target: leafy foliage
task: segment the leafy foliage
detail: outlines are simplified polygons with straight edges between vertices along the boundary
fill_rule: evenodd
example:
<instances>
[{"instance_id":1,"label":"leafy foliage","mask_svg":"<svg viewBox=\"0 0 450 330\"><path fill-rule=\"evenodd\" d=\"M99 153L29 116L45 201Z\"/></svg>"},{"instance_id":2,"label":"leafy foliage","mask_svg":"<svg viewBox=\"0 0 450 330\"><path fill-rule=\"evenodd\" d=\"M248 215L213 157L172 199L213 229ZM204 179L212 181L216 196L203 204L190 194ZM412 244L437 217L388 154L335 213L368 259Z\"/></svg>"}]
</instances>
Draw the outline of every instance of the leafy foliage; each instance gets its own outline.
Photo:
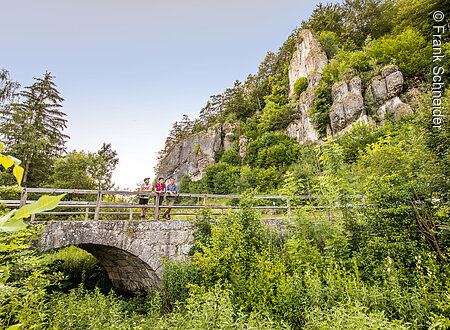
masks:
<instances>
[{"instance_id":1,"label":"leafy foliage","mask_svg":"<svg viewBox=\"0 0 450 330\"><path fill-rule=\"evenodd\" d=\"M424 74L429 66L429 61L432 57L431 54L431 48L428 44L426 39L416 30L409 28L404 31L400 34L395 36L387 36L374 41L372 43L368 51L370 55L374 57L378 63L385 64L393 63L398 65L401 72L407 77Z\"/></svg>"},{"instance_id":2,"label":"leafy foliage","mask_svg":"<svg viewBox=\"0 0 450 330\"><path fill-rule=\"evenodd\" d=\"M294 91L297 97L300 97L301 93L302 93L307 89L308 85L308 79L305 77L300 77L294 84Z\"/></svg>"}]
</instances>

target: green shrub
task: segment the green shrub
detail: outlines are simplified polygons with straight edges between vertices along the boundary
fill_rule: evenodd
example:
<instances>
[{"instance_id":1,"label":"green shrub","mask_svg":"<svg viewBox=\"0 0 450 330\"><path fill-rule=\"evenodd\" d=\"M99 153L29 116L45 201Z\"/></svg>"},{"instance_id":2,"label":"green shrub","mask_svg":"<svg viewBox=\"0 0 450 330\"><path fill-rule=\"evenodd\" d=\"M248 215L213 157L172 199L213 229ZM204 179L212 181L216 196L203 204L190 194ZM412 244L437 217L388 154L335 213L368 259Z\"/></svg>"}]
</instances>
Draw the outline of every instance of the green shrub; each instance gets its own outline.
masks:
<instances>
[{"instance_id":1,"label":"green shrub","mask_svg":"<svg viewBox=\"0 0 450 330\"><path fill-rule=\"evenodd\" d=\"M260 119L260 123L258 125L258 129L263 132L277 130L286 128L294 119L295 111L295 107L290 104L286 104L282 105L269 101L263 110L263 114Z\"/></svg>"},{"instance_id":2,"label":"green shrub","mask_svg":"<svg viewBox=\"0 0 450 330\"><path fill-rule=\"evenodd\" d=\"M367 51L380 64L396 64L404 75L408 77L427 74L430 63L430 59L432 59L430 45L422 35L416 30L409 28L398 35L392 36L387 36L379 39L372 42Z\"/></svg>"},{"instance_id":3,"label":"green shrub","mask_svg":"<svg viewBox=\"0 0 450 330\"><path fill-rule=\"evenodd\" d=\"M178 329L182 330L187 329L252 329L290 329L288 325L282 322L275 322L270 317L263 313L254 312L249 314L245 314L234 306L233 293L228 286L218 284L209 290L202 288L195 288L187 300L186 313L180 313L172 314L160 320L155 329Z\"/></svg>"},{"instance_id":4,"label":"green shrub","mask_svg":"<svg viewBox=\"0 0 450 330\"><path fill-rule=\"evenodd\" d=\"M382 311L370 312L368 308L360 305L351 306L347 306L338 306L327 309L322 309L319 307L314 308L306 313L306 323L304 327L306 329L347 329L351 330L356 329L411 329L408 325L403 322L398 320L390 321Z\"/></svg>"},{"instance_id":5,"label":"green shrub","mask_svg":"<svg viewBox=\"0 0 450 330\"><path fill-rule=\"evenodd\" d=\"M336 33L334 32L327 31L323 31L318 35L317 40L320 42L321 48L326 54L329 60L333 58L338 51L339 51L340 41Z\"/></svg>"},{"instance_id":6,"label":"green shrub","mask_svg":"<svg viewBox=\"0 0 450 330\"><path fill-rule=\"evenodd\" d=\"M367 146L371 144L376 143L385 131L384 129L378 129L374 124L358 122L353 124L351 129L343 134L337 139L337 143L343 147L344 161L348 163L352 163L356 162L359 156L365 152Z\"/></svg>"},{"instance_id":7,"label":"green shrub","mask_svg":"<svg viewBox=\"0 0 450 330\"><path fill-rule=\"evenodd\" d=\"M240 168L237 166L233 166L224 162L220 162L209 166L206 170L206 175L202 180L206 186L207 193L218 194L229 194L233 193L236 189L236 185L239 179L240 175Z\"/></svg>"},{"instance_id":8,"label":"green shrub","mask_svg":"<svg viewBox=\"0 0 450 330\"><path fill-rule=\"evenodd\" d=\"M224 152L222 157L220 161L226 163L230 165L236 166L240 165L241 161L241 158L238 152L239 151L237 151L233 149L229 149Z\"/></svg>"},{"instance_id":9,"label":"green shrub","mask_svg":"<svg viewBox=\"0 0 450 330\"><path fill-rule=\"evenodd\" d=\"M189 295L189 291L188 284L192 284L196 282L196 278L197 276L195 268L187 262L182 262L166 261L164 265L162 276L162 280L163 294L166 300L166 311L174 310L173 309L177 303L181 307Z\"/></svg>"},{"instance_id":10,"label":"green shrub","mask_svg":"<svg viewBox=\"0 0 450 330\"><path fill-rule=\"evenodd\" d=\"M218 283L228 282L238 307L246 312L257 311L278 311L277 293L284 287L285 275L285 267L282 258L277 257L274 244L270 235L259 219L249 199L245 199L245 205L241 205L242 209L232 213L229 217L221 219L212 229L212 235L209 244L203 248L203 252L194 254L193 263L197 269L202 286L209 288Z\"/></svg>"},{"instance_id":11,"label":"green shrub","mask_svg":"<svg viewBox=\"0 0 450 330\"><path fill-rule=\"evenodd\" d=\"M352 51L354 52L346 51L341 51L336 55L336 59L340 62L340 72L341 76L348 68L353 69L360 73L366 72L371 70L375 67L373 61L368 53L364 50Z\"/></svg>"},{"instance_id":12,"label":"green shrub","mask_svg":"<svg viewBox=\"0 0 450 330\"><path fill-rule=\"evenodd\" d=\"M269 132L265 133L257 139L249 142L247 146L247 151L246 160L249 165L254 168L255 167L268 168L274 166L278 168L284 168L296 161L298 158L299 153L302 147L298 143L295 138L291 138L282 133L276 133Z\"/></svg>"},{"instance_id":13,"label":"green shrub","mask_svg":"<svg viewBox=\"0 0 450 330\"><path fill-rule=\"evenodd\" d=\"M331 98L332 85L324 80L321 80L315 92L314 99L314 104L312 108L309 113L309 116L314 127L318 132L320 137L325 137L327 133L327 127L329 123L329 112L332 105L332 96Z\"/></svg>"},{"instance_id":14,"label":"green shrub","mask_svg":"<svg viewBox=\"0 0 450 330\"><path fill-rule=\"evenodd\" d=\"M195 230L193 234L194 241L189 253L190 256L194 255L196 251L201 252L203 251L203 247L210 243L211 237L211 230L212 226L211 221L212 221L211 217L212 217L210 210L209 213L209 217L204 218L196 222L192 225Z\"/></svg>"},{"instance_id":15,"label":"green shrub","mask_svg":"<svg viewBox=\"0 0 450 330\"><path fill-rule=\"evenodd\" d=\"M294 89L295 95L296 95L298 99L302 93L307 89L308 85L308 79L305 77L300 77L294 84Z\"/></svg>"},{"instance_id":16,"label":"green shrub","mask_svg":"<svg viewBox=\"0 0 450 330\"><path fill-rule=\"evenodd\" d=\"M261 192L273 192L279 187L281 182L280 173L274 166L268 168L259 170L257 175L258 181L258 186Z\"/></svg>"}]
</instances>

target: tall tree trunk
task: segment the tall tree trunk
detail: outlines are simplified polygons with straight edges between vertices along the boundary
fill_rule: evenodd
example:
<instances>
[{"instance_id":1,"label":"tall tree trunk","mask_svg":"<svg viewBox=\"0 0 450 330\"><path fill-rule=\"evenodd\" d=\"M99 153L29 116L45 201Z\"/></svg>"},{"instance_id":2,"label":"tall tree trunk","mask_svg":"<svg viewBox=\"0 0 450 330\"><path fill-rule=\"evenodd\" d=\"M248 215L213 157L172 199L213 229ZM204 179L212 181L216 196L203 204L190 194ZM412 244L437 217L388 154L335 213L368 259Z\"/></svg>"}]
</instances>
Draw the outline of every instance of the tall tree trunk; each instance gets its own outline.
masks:
<instances>
[{"instance_id":1,"label":"tall tree trunk","mask_svg":"<svg viewBox=\"0 0 450 330\"><path fill-rule=\"evenodd\" d=\"M26 156L25 166L23 178L22 183L23 186L26 187L27 179L30 165L32 156L32 153Z\"/></svg>"}]
</instances>

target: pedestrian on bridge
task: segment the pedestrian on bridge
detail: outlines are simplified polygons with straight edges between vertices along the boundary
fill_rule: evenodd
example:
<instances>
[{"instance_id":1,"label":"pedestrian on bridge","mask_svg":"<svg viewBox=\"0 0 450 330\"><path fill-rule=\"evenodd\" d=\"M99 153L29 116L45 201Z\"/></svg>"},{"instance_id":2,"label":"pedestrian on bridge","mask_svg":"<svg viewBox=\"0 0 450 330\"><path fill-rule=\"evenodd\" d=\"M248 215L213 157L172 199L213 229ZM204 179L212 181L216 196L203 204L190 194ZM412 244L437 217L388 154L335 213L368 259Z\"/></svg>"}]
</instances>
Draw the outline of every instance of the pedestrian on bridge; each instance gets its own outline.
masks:
<instances>
[{"instance_id":1,"label":"pedestrian on bridge","mask_svg":"<svg viewBox=\"0 0 450 330\"><path fill-rule=\"evenodd\" d=\"M171 209L170 206L174 206L175 198L178 193L178 187L175 183L175 178L171 176L169 183L166 187L166 203L168 207L164 213L163 218L167 220L170 220L170 213Z\"/></svg>"},{"instance_id":2,"label":"pedestrian on bridge","mask_svg":"<svg viewBox=\"0 0 450 330\"><path fill-rule=\"evenodd\" d=\"M147 195L139 195L139 204L144 206L142 207L141 208L141 220L145 220L146 208L146 207L148 204L149 196ZM149 178L145 178L143 183L140 188L140 192L150 192L152 191L152 187L149 180L151 179Z\"/></svg>"},{"instance_id":3,"label":"pedestrian on bridge","mask_svg":"<svg viewBox=\"0 0 450 330\"><path fill-rule=\"evenodd\" d=\"M155 207L157 202L159 206L161 206L163 201L165 192L166 186L164 183L164 181L165 181L163 177L160 177L157 183L155 183L155 194L156 192L155 201ZM158 211L157 218L158 220L160 213L160 209Z\"/></svg>"}]
</instances>

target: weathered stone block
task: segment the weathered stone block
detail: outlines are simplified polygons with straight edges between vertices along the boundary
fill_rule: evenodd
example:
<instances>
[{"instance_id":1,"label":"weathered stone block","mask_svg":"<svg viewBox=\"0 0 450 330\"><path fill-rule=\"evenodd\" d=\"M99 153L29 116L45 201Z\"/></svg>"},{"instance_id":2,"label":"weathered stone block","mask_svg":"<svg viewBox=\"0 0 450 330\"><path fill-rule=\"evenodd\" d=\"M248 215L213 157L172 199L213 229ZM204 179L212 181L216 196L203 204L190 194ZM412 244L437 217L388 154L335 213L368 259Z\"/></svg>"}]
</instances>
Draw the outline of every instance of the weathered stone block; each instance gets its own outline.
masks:
<instances>
[{"instance_id":1,"label":"weathered stone block","mask_svg":"<svg viewBox=\"0 0 450 330\"><path fill-rule=\"evenodd\" d=\"M397 72L392 73L386 77L387 97L391 98L399 94L402 90L404 81L402 73L399 71L395 71Z\"/></svg>"},{"instance_id":2,"label":"weathered stone block","mask_svg":"<svg viewBox=\"0 0 450 330\"><path fill-rule=\"evenodd\" d=\"M377 78L373 78L371 86L371 90L373 101L375 105L380 105L384 103L387 99L387 92L386 83L384 79Z\"/></svg>"}]
</instances>

